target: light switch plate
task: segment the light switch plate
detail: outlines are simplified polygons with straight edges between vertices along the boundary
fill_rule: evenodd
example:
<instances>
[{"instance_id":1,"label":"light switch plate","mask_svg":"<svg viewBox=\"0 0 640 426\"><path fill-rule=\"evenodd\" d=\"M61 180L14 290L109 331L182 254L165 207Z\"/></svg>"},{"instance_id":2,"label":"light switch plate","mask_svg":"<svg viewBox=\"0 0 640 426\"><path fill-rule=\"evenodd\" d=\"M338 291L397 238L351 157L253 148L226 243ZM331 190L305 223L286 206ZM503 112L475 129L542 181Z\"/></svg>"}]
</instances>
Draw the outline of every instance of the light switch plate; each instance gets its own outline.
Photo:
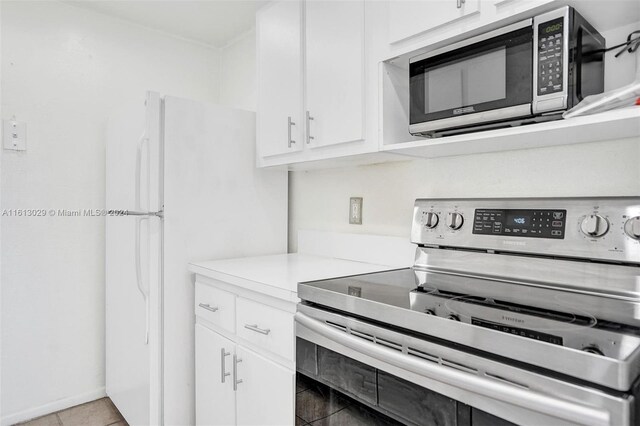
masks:
<instances>
[{"instance_id":1,"label":"light switch plate","mask_svg":"<svg viewBox=\"0 0 640 426\"><path fill-rule=\"evenodd\" d=\"M10 120L3 120L3 144L5 150L26 151L26 123L16 121L12 119Z\"/></svg>"},{"instance_id":2,"label":"light switch plate","mask_svg":"<svg viewBox=\"0 0 640 426\"><path fill-rule=\"evenodd\" d=\"M362 213L363 197L350 197L349 224L355 224L362 225Z\"/></svg>"}]
</instances>

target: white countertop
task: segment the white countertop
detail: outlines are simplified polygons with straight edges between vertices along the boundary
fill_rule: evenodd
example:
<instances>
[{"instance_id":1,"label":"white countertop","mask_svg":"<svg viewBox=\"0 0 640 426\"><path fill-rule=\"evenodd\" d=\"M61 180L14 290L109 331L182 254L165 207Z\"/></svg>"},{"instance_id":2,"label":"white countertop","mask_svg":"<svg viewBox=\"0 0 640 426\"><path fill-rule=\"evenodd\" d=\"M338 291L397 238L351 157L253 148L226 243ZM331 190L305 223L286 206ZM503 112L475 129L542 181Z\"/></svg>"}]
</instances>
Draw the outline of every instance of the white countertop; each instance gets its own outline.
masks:
<instances>
[{"instance_id":1,"label":"white countertop","mask_svg":"<svg viewBox=\"0 0 640 426\"><path fill-rule=\"evenodd\" d=\"M288 254L252 257L196 262L189 264L190 272L238 286L250 290L291 301L297 301L297 283L303 282L391 270L398 267L332 258L294 253Z\"/></svg>"}]
</instances>

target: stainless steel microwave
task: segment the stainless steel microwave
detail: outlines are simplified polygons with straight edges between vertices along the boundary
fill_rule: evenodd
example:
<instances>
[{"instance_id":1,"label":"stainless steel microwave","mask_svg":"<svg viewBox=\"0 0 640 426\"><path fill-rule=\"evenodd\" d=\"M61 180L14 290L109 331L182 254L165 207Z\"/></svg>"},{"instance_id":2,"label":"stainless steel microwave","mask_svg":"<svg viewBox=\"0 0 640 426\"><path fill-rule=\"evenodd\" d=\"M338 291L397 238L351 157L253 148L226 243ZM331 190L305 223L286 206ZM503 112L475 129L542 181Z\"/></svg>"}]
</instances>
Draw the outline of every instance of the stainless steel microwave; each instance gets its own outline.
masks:
<instances>
[{"instance_id":1,"label":"stainless steel microwave","mask_svg":"<svg viewBox=\"0 0 640 426\"><path fill-rule=\"evenodd\" d=\"M561 118L562 112L571 108L586 96L602 92L604 87L604 56L605 40L588 22L571 7L563 7L410 59L410 133L430 137L525 124Z\"/></svg>"}]
</instances>

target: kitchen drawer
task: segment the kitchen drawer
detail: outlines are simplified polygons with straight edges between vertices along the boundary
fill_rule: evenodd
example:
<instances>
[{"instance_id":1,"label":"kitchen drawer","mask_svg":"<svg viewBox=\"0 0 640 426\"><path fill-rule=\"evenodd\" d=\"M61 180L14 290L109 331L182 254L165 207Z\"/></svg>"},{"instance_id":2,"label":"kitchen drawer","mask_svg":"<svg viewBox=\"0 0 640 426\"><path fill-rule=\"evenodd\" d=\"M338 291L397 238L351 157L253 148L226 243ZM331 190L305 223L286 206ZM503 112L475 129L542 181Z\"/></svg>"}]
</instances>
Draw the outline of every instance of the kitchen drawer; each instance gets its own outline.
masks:
<instances>
[{"instance_id":1,"label":"kitchen drawer","mask_svg":"<svg viewBox=\"0 0 640 426\"><path fill-rule=\"evenodd\" d=\"M196 315L212 323L233 333L235 330L235 295L231 293L197 282L195 288L195 311Z\"/></svg>"},{"instance_id":2,"label":"kitchen drawer","mask_svg":"<svg viewBox=\"0 0 640 426\"><path fill-rule=\"evenodd\" d=\"M243 298L238 297L236 306L237 310L236 320L237 324L237 336L242 338L266 350L292 361L295 360L294 346L295 340L294 320L293 314Z\"/></svg>"}]
</instances>

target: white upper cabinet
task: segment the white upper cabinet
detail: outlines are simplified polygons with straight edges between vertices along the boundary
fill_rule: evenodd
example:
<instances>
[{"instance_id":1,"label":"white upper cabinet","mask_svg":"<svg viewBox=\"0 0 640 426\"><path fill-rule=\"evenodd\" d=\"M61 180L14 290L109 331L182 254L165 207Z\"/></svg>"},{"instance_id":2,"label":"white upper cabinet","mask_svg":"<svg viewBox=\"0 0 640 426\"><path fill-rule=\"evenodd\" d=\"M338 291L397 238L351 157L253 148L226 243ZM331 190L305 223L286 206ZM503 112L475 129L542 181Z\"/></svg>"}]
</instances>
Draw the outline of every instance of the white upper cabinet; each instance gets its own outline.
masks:
<instances>
[{"instance_id":1,"label":"white upper cabinet","mask_svg":"<svg viewBox=\"0 0 640 426\"><path fill-rule=\"evenodd\" d=\"M258 156L267 157L302 150L304 133L303 129L304 121L302 115L302 91L303 87L302 66L302 4L297 1L281 1L264 7L259 13L256 29L257 37L257 82L258 102L257 126Z\"/></svg>"},{"instance_id":2,"label":"white upper cabinet","mask_svg":"<svg viewBox=\"0 0 640 426\"><path fill-rule=\"evenodd\" d=\"M319 160L335 159L378 151L377 129L369 123L376 122L378 83L377 79L378 63L368 52L373 44L372 37L367 38L372 29L365 24L367 7L372 7L364 0L319 1L284 0L274 2L259 11L257 17L258 106L257 111L258 133L257 137L258 166L289 165ZM288 116L295 124L288 126ZM289 127L293 142L289 142Z\"/></svg>"},{"instance_id":3,"label":"white upper cabinet","mask_svg":"<svg viewBox=\"0 0 640 426\"><path fill-rule=\"evenodd\" d=\"M308 1L305 5L305 47L306 97L307 141L311 147L316 147L360 140L364 138L364 0L350 1Z\"/></svg>"},{"instance_id":4,"label":"white upper cabinet","mask_svg":"<svg viewBox=\"0 0 640 426\"><path fill-rule=\"evenodd\" d=\"M479 13L480 9L480 0L389 0L389 42L394 43L436 28L473 14Z\"/></svg>"}]
</instances>

